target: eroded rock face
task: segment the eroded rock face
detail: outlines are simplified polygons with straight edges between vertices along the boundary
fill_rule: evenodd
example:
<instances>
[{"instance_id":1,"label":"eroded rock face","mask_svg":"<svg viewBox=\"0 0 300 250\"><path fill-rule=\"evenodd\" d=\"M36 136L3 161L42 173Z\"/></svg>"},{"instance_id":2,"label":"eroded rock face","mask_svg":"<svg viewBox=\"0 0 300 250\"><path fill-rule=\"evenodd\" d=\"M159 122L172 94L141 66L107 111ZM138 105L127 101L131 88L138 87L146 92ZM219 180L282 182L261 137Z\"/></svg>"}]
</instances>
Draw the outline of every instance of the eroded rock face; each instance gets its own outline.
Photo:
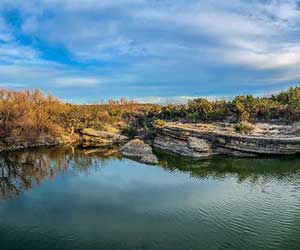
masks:
<instances>
[{"instance_id":1,"label":"eroded rock face","mask_svg":"<svg viewBox=\"0 0 300 250\"><path fill-rule=\"evenodd\" d=\"M148 146L150 145L144 143L142 140L138 139L135 139L130 141L120 148L120 152L125 156L138 158L140 161L149 164L156 164L159 162L158 161L157 157L153 154L151 146Z\"/></svg>"},{"instance_id":2,"label":"eroded rock face","mask_svg":"<svg viewBox=\"0 0 300 250\"><path fill-rule=\"evenodd\" d=\"M179 155L188 157L197 158L203 158L208 157L214 155L218 154L212 150L212 145L206 140L202 139L198 139L194 137L188 137L187 140L184 140L170 136L164 135L159 135L155 138L153 146L162 150L168 151Z\"/></svg>"},{"instance_id":3,"label":"eroded rock face","mask_svg":"<svg viewBox=\"0 0 300 250\"><path fill-rule=\"evenodd\" d=\"M17 137L10 137L6 138L0 142L0 153L1 151L10 150L16 150L28 148L41 147L53 146L68 143L59 139L47 136L40 136L38 137L31 138Z\"/></svg>"},{"instance_id":4,"label":"eroded rock face","mask_svg":"<svg viewBox=\"0 0 300 250\"><path fill-rule=\"evenodd\" d=\"M203 152L208 152L212 150L212 144L208 141L204 139L202 139L195 137L188 137L188 140L187 140L189 148L196 150L194 151Z\"/></svg>"},{"instance_id":5,"label":"eroded rock face","mask_svg":"<svg viewBox=\"0 0 300 250\"><path fill-rule=\"evenodd\" d=\"M116 133L107 132L105 131L101 131L95 130L91 128L86 128L79 131L82 138L82 145L85 147L93 146L94 147L108 146L111 145L123 143L127 141L128 139L127 137Z\"/></svg>"},{"instance_id":6,"label":"eroded rock face","mask_svg":"<svg viewBox=\"0 0 300 250\"><path fill-rule=\"evenodd\" d=\"M236 133L230 128L223 126L204 124L186 124L170 123L163 127L158 129L157 130L157 136L154 141L154 146L163 150L166 150L181 155L196 158L201 158L217 154L223 154L244 157L263 155L281 155L296 154L300 153L300 138L295 134L287 133L292 130L288 127L285 129L281 125L280 130L276 127L276 133L272 130L257 129L254 134L246 135Z\"/></svg>"}]
</instances>

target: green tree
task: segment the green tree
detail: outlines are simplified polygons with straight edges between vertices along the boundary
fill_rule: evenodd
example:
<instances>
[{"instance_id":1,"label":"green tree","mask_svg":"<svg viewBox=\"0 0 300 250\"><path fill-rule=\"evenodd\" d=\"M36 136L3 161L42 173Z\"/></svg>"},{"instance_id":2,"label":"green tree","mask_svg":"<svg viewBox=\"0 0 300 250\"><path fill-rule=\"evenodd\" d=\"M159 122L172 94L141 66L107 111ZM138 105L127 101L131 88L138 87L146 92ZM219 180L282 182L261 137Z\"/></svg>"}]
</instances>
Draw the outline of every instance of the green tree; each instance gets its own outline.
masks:
<instances>
[{"instance_id":1,"label":"green tree","mask_svg":"<svg viewBox=\"0 0 300 250\"><path fill-rule=\"evenodd\" d=\"M203 98L198 98L188 102L188 112L196 115L196 117L200 120L207 120L209 119L211 115L213 110L213 106L212 103L207 100Z\"/></svg>"}]
</instances>

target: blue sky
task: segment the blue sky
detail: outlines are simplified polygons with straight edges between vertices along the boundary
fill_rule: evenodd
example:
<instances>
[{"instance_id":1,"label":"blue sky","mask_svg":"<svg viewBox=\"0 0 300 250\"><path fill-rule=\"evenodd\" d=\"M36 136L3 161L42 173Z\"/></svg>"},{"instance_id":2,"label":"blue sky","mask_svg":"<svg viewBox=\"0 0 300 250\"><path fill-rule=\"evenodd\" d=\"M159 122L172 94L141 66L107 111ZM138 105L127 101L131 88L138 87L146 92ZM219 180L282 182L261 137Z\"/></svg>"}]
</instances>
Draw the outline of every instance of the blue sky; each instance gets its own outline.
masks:
<instances>
[{"instance_id":1,"label":"blue sky","mask_svg":"<svg viewBox=\"0 0 300 250\"><path fill-rule=\"evenodd\" d=\"M141 101L164 102L168 100L183 101L191 97L203 96L211 98L224 97L248 93L261 95L281 90L300 82L300 0L154 0L4 0L0 0L0 87L15 89L40 87L45 92L51 92L66 101L75 102L98 102L112 98L128 97Z\"/></svg>"}]
</instances>

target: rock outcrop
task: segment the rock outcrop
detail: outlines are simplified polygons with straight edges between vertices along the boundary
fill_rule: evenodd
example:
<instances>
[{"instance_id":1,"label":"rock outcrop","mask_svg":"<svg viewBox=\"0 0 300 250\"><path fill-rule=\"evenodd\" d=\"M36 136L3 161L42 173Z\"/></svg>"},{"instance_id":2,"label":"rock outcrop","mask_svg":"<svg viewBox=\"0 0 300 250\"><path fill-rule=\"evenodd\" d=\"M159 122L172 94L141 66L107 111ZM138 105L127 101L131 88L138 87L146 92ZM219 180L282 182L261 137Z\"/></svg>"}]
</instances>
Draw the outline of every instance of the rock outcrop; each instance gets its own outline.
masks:
<instances>
[{"instance_id":1,"label":"rock outcrop","mask_svg":"<svg viewBox=\"0 0 300 250\"><path fill-rule=\"evenodd\" d=\"M6 140L1 140L0 145L0 151L16 150L29 148L42 147L54 146L65 143L62 139L55 138L47 136L40 136L35 138L13 137L9 137L4 139Z\"/></svg>"},{"instance_id":2,"label":"rock outcrop","mask_svg":"<svg viewBox=\"0 0 300 250\"><path fill-rule=\"evenodd\" d=\"M293 126L284 129L284 126L278 126L275 130L273 129L267 130L271 127L265 124L260 126L249 135L241 134L234 132L231 125L217 124L192 124L168 123L163 127L157 129L157 135L154 141L154 147L181 155L196 158L201 158L219 154L224 154L236 156L278 155L296 154L300 153L300 137L295 134L291 133Z\"/></svg>"},{"instance_id":3,"label":"rock outcrop","mask_svg":"<svg viewBox=\"0 0 300 250\"><path fill-rule=\"evenodd\" d=\"M129 139L125 136L121 135L117 133L113 133L104 131L101 131L95 130L91 128L84 128L79 131L79 132L81 136L82 146L85 147L98 147L109 146L123 143L127 141Z\"/></svg>"},{"instance_id":4,"label":"rock outcrop","mask_svg":"<svg viewBox=\"0 0 300 250\"><path fill-rule=\"evenodd\" d=\"M144 163L151 164L156 164L159 162L158 161L157 157L153 154L151 146L150 146L139 139L135 139L130 141L120 148L120 151L124 156L137 158L140 161Z\"/></svg>"},{"instance_id":5,"label":"rock outcrop","mask_svg":"<svg viewBox=\"0 0 300 250\"><path fill-rule=\"evenodd\" d=\"M211 156L217 154L214 150L213 146L208 140L196 138L197 137L188 137L185 139L173 136L170 136L166 134L158 134L154 141L154 147L167 151L173 152L173 153L188 157L198 158L202 158Z\"/></svg>"}]
</instances>

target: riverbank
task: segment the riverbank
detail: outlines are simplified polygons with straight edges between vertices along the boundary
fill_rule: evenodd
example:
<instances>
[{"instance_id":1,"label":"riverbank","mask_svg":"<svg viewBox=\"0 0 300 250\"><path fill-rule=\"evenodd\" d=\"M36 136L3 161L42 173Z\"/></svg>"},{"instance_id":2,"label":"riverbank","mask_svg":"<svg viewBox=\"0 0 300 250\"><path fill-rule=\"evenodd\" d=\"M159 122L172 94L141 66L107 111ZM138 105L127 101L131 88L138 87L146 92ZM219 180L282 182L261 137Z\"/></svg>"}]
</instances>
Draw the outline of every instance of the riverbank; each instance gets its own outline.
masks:
<instances>
[{"instance_id":1,"label":"riverbank","mask_svg":"<svg viewBox=\"0 0 300 250\"><path fill-rule=\"evenodd\" d=\"M107 147L124 143L128 140L128 138L118 133L112 133L105 131L101 131L90 128L84 128L86 129L81 129L70 135L49 136L47 134L34 137L25 137L21 136L15 137L10 137L2 139L0 143L0 152L3 151L18 150L30 148L43 147L55 146L68 144L77 145L83 148L96 147Z\"/></svg>"},{"instance_id":2,"label":"riverbank","mask_svg":"<svg viewBox=\"0 0 300 250\"><path fill-rule=\"evenodd\" d=\"M40 136L37 138L26 138L22 137L12 138L5 138L5 140L2 140L0 144L0 152L9 151L19 150L31 148L44 147L56 146L61 145L67 143L59 139L46 136Z\"/></svg>"},{"instance_id":3,"label":"riverbank","mask_svg":"<svg viewBox=\"0 0 300 250\"><path fill-rule=\"evenodd\" d=\"M36 147L41 147L67 144L76 145L82 148L105 148L114 147L119 149L124 156L134 157L143 162L155 164L157 161L156 157L152 153L152 148L157 149L175 154L179 156L197 159L201 159L219 155L224 155L238 157L256 157L264 155L295 155L300 153L300 131L299 124L287 125L280 125L261 123L256 124L247 134L236 131L234 124L226 123L194 123L164 122L155 127L154 131L147 131L151 138L137 139L132 140L118 131L112 132L102 131L89 128L80 129L71 136L57 137L41 136L37 138L10 138L0 144L0 151L15 150Z\"/></svg>"}]
</instances>

